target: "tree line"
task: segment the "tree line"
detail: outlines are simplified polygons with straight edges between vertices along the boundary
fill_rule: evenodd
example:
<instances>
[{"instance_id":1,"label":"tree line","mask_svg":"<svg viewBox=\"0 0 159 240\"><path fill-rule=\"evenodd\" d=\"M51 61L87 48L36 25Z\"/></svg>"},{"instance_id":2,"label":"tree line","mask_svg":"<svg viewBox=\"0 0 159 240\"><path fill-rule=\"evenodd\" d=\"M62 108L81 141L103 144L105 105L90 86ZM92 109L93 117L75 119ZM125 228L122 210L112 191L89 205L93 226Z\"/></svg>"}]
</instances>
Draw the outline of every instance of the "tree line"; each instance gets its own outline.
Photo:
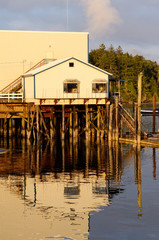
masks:
<instances>
[{"instance_id":1,"label":"tree line","mask_svg":"<svg viewBox=\"0 0 159 240\"><path fill-rule=\"evenodd\" d=\"M121 84L121 96L124 101L137 101L137 83L138 75L141 71L143 73L142 90L142 101L146 102L151 101L154 93L156 94L157 100L159 100L158 80L159 78L159 65L155 61L147 60L142 56L138 55L134 56L128 52L124 53L120 45L116 50L112 45L107 49L104 44L101 44L98 49L91 50L89 54L89 62L94 65L108 72L112 73L114 78L121 79L125 80L124 84Z\"/></svg>"}]
</instances>

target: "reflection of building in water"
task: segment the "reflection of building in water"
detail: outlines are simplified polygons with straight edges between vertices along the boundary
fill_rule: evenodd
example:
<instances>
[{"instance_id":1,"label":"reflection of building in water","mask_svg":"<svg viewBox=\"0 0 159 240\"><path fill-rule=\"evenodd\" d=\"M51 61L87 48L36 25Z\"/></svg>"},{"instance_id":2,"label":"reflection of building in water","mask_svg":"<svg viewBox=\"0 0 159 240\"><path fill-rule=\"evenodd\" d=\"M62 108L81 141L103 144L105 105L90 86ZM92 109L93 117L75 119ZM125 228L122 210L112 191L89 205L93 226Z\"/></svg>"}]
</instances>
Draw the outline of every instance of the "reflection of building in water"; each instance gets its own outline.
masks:
<instances>
[{"instance_id":1,"label":"reflection of building in water","mask_svg":"<svg viewBox=\"0 0 159 240\"><path fill-rule=\"evenodd\" d=\"M120 150L118 147L108 146L104 143L90 146L87 142L86 144L82 142L83 141L69 144L63 142L61 145L54 142L52 146L49 142L43 146L33 145L26 145L24 141L23 144L22 151L12 152L13 144L11 149L2 158L0 155L0 173L5 173L9 178L4 180L4 185L8 187L11 193L15 193L24 200L25 210L26 215L31 214L32 210L34 209L38 215L47 220L52 232L52 236L64 236L73 239L87 239L87 235L89 234L89 224L91 212L103 210L102 208L111 204L111 200L114 194L117 194L123 190L118 187L122 173L122 163Z\"/></svg>"},{"instance_id":2,"label":"reflection of building in water","mask_svg":"<svg viewBox=\"0 0 159 240\"><path fill-rule=\"evenodd\" d=\"M109 188L111 191L111 183L105 180L105 175L104 173L99 177L96 176L95 172L92 172L90 177L84 179L82 173L73 173L71 180L69 174L59 173L57 178L56 180L53 174L45 175L40 179L38 175L36 178L25 177L27 178L25 180L20 177L10 176L7 181L5 180L6 183L12 192L19 193L18 186L25 186L20 192L23 199L24 196L25 202L25 214L30 211L33 207L46 219L53 224L52 236L64 236L73 239L87 239L86 237L89 233L89 223L90 213L94 211L98 211L102 210L102 207L110 205Z\"/></svg>"}]
</instances>

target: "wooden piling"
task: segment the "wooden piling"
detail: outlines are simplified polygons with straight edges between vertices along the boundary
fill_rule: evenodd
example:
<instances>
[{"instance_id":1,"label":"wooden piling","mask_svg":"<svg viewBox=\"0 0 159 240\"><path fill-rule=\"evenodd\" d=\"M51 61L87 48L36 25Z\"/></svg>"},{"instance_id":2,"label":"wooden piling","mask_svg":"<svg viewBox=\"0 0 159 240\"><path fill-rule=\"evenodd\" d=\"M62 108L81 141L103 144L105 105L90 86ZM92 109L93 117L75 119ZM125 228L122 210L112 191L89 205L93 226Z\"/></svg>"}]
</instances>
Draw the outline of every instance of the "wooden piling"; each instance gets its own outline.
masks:
<instances>
[{"instance_id":1,"label":"wooden piling","mask_svg":"<svg viewBox=\"0 0 159 240\"><path fill-rule=\"evenodd\" d=\"M65 137L65 107L66 106L62 105L62 136L61 137L63 141Z\"/></svg>"},{"instance_id":2,"label":"wooden piling","mask_svg":"<svg viewBox=\"0 0 159 240\"><path fill-rule=\"evenodd\" d=\"M39 107L37 104L36 109L36 121L37 135L37 140L38 142L40 138L40 134L39 130L40 132L39 121Z\"/></svg>"},{"instance_id":3,"label":"wooden piling","mask_svg":"<svg viewBox=\"0 0 159 240\"><path fill-rule=\"evenodd\" d=\"M22 138L25 138L25 119L23 117L21 120L21 134Z\"/></svg>"},{"instance_id":4,"label":"wooden piling","mask_svg":"<svg viewBox=\"0 0 159 240\"><path fill-rule=\"evenodd\" d=\"M54 133L54 123L53 125L54 117L53 109L51 106L50 111L51 111L50 122L50 140L53 140L55 134Z\"/></svg>"},{"instance_id":5,"label":"wooden piling","mask_svg":"<svg viewBox=\"0 0 159 240\"><path fill-rule=\"evenodd\" d=\"M86 139L88 142L88 120L89 122L88 115L88 103L87 105L86 103L85 108L86 122Z\"/></svg>"},{"instance_id":6,"label":"wooden piling","mask_svg":"<svg viewBox=\"0 0 159 240\"><path fill-rule=\"evenodd\" d=\"M111 141L112 139L112 127L113 113L113 107L114 107L112 103L110 106L109 122L109 127L108 136L108 140Z\"/></svg>"},{"instance_id":7,"label":"wooden piling","mask_svg":"<svg viewBox=\"0 0 159 240\"><path fill-rule=\"evenodd\" d=\"M73 134L72 130L73 132L72 123L72 117L73 119L72 109L69 115L70 124L69 125L69 135L71 139Z\"/></svg>"},{"instance_id":8,"label":"wooden piling","mask_svg":"<svg viewBox=\"0 0 159 240\"><path fill-rule=\"evenodd\" d=\"M97 109L97 142L99 142L100 132L100 106L98 106Z\"/></svg>"},{"instance_id":9,"label":"wooden piling","mask_svg":"<svg viewBox=\"0 0 159 240\"><path fill-rule=\"evenodd\" d=\"M119 107L118 109L119 105L119 99L117 96L115 99L115 124L116 132L115 136L116 134L115 138L117 138L114 140L118 141L119 139Z\"/></svg>"},{"instance_id":10,"label":"wooden piling","mask_svg":"<svg viewBox=\"0 0 159 240\"><path fill-rule=\"evenodd\" d=\"M137 138L137 143L140 144L141 138L141 100L142 84L142 79L143 75L141 72L138 76L138 115L137 113L138 117L137 115L138 119L138 123Z\"/></svg>"},{"instance_id":11,"label":"wooden piling","mask_svg":"<svg viewBox=\"0 0 159 240\"><path fill-rule=\"evenodd\" d=\"M154 134L155 132L155 122L156 108L156 94L154 94L153 97L153 129L152 130Z\"/></svg>"},{"instance_id":12,"label":"wooden piling","mask_svg":"<svg viewBox=\"0 0 159 240\"><path fill-rule=\"evenodd\" d=\"M12 119L7 120L9 121L9 137L12 137Z\"/></svg>"},{"instance_id":13,"label":"wooden piling","mask_svg":"<svg viewBox=\"0 0 159 240\"><path fill-rule=\"evenodd\" d=\"M5 118L4 121L4 137L7 138L7 118Z\"/></svg>"},{"instance_id":14,"label":"wooden piling","mask_svg":"<svg viewBox=\"0 0 159 240\"><path fill-rule=\"evenodd\" d=\"M134 120L135 126L134 127L135 131L134 138L136 144L137 141L137 131L138 127L137 116L137 103L134 103Z\"/></svg>"}]
</instances>

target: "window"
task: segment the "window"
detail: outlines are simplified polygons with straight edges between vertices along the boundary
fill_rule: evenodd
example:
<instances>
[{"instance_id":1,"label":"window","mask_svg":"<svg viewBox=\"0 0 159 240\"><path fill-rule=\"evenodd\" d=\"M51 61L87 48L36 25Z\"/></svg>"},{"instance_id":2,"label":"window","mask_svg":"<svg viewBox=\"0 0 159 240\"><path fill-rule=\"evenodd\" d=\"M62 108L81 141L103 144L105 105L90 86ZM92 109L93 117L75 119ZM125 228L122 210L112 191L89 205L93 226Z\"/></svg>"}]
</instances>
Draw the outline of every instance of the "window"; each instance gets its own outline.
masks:
<instances>
[{"instance_id":1,"label":"window","mask_svg":"<svg viewBox=\"0 0 159 240\"><path fill-rule=\"evenodd\" d=\"M95 93L107 93L107 83L93 83L92 86L92 92Z\"/></svg>"},{"instance_id":2,"label":"window","mask_svg":"<svg viewBox=\"0 0 159 240\"><path fill-rule=\"evenodd\" d=\"M79 81L77 80L66 80L64 83L64 93L79 93Z\"/></svg>"},{"instance_id":3,"label":"window","mask_svg":"<svg viewBox=\"0 0 159 240\"><path fill-rule=\"evenodd\" d=\"M69 67L74 67L74 63L73 62L69 62Z\"/></svg>"}]
</instances>

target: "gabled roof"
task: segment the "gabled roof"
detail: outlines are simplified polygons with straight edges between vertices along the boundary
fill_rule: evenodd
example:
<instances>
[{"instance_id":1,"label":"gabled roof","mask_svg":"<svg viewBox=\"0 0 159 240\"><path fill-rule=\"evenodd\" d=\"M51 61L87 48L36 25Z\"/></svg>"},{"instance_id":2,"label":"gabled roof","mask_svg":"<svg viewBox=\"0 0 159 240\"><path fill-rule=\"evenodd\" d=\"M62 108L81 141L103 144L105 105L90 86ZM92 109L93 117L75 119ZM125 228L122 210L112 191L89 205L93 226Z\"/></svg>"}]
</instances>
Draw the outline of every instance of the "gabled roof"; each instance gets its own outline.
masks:
<instances>
[{"instance_id":1,"label":"gabled roof","mask_svg":"<svg viewBox=\"0 0 159 240\"><path fill-rule=\"evenodd\" d=\"M60 59L49 62L49 63L35 69L30 71L23 75L23 77L27 77L36 75L47 70L57 66L58 65L62 64L63 63L71 60L75 60L84 64L99 71L111 76L113 76L112 74L101 69L93 65L82 61L76 58L72 57L67 57L69 58Z\"/></svg>"}]
</instances>

